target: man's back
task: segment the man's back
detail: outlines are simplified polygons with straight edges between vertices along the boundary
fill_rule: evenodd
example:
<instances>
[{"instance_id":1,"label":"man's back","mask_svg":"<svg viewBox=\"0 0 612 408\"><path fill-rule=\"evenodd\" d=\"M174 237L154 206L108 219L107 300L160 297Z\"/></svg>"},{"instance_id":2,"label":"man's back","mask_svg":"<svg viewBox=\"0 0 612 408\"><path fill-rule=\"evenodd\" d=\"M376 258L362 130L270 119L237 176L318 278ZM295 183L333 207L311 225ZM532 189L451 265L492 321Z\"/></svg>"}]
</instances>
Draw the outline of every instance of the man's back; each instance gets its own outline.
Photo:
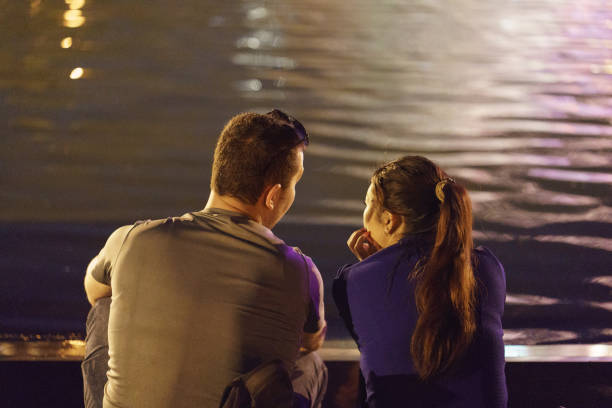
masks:
<instances>
[{"instance_id":1,"label":"man's back","mask_svg":"<svg viewBox=\"0 0 612 408\"><path fill-rule=\"evenodd\" d=\"M307 318L309 301L307 267L304 258L277 238L266 228L237 213L213 209L172 219L152 221L137 225L129 230L112 268L112 301L109 328L110 363L104 401L104 407L192 407L216 406L226 385L235 377L252 369L264 361L279 358L290 368L297 357L301 333Z\"/></svg>"}]
</instances>

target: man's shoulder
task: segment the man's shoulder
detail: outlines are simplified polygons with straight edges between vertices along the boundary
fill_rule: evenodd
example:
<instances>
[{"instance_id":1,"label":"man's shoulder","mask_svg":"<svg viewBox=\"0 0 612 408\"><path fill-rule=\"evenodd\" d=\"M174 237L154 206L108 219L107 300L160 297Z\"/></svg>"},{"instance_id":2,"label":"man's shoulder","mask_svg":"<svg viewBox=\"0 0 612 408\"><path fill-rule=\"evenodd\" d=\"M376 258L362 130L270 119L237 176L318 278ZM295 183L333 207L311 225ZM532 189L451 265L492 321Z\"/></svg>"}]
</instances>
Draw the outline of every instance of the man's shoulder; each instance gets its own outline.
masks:
<instances>
[{"instance_id":1,"label":"man's shoulder","mask_svg":"<svg viewBox=\"0 0 612 408\"><path fill-rule=\"evenodd\" d=\"M191 214L195 218L195 222L206 229L237 240L245 244L252 245L277 255L285 253L286 245L284 241L273 233L270 229L250 219L249 217L239 213L216 210L213 211L198 212Z\"/></svg>"},{"instance_id":2,"label":"man's shoulder","mask_svg":"<svg viewBox=\"0 0 612 408\"><path fill-rule=\"evenodd\" d=\"M181 216L171 216L163 218L151 219L143 219L135 221L133 224L123 226L118 229L129 232L130 236L141 234L148 232L160 232L172 229L181 228L197 228L198 226L192 213L187 213Z\"/></svg>"},{"instance_id":3,"label":"man's shoulder","mask_svg":"<svg viewBox=\"0 0 612 408\"><path fill-rule=\"evenodd\" d=\"M279 237L266 227L244 217L213 213L209 214L196 212L197 213L187 213L181 216L141 220L137 221L132 224L123 226L117 229L115 233L131 240L142 236L174 232L186 229L199 231L205 233L216 240L218 244L224 241L221 237L231 239L227 243L231 243L233 238L243 243L235 246L238 250L244 244L258 247L263 251L268 252L282 258L287 267L304 271L317 268L311 258L303 253L297 246L287 245L284 240Z\"/></svg>"},{"instance_id":4,"label":"man's shoulder","mask_svg":"<svg viewBox=\"0 0 612 408\"><path fill-rule=\"evenodd\" d=\"M303 270L305 270L308 266L308 261L312 262L309 257L303 254L301 250L297 247L294 247L287 245L283 242L283 243L278 245L279 253L284 257L285 261L289 266Z\"/></svg>"}]
</instances>

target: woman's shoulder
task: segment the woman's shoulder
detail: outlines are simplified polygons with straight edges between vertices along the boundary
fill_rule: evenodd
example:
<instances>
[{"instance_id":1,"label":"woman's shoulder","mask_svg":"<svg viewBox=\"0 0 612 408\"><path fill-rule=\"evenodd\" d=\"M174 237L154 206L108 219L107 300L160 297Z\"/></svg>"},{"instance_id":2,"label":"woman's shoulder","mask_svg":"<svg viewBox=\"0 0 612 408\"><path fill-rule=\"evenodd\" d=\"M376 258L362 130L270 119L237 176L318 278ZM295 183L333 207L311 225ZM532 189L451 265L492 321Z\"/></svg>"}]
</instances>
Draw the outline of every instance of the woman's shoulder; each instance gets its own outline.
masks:
<instances>
[{"instance_id":1,"label":"woman's shoulder","mask_svg":"<svg viewBox=\"0 0 612 408\"><path fill-rule=\"evenodd\" d=\"M477 261L477 269L482 272L497 273L505 274L504 268L500 261L494 253L488 248L484 246L479 246L474 249L474 253L476 257Z\"/></svg>"},{"instance_id":2,"label":"woman's shoulder","mask_svg":"<svg viewBox=\"0 0 612 408\"><path fill-rule=\"evenodd\" d=\"M506 277L504 268L500 261L488 247L480 246L474 249L474 253L476 257L475 274L477 279L481 286L481 290L488 295L489 300L496 299L504 299L506 292Z\"/></svg>"},{"instance_id":3,"label":"woman's shoulder","mask_svg":"<svg viewBox=\"0 0 612 408\"><path fill-rule=\"evenodd\" d=\"M383 249L371 255L367 258L361 261L355 263L342 266L339 270L336 277L343 279L348 279L352 277L374 274L379 275L381 270L389 270L399 266L399 261L409 262L414 253L413 249L400 244L396 244Z\"/></svg>"}]
</instances>

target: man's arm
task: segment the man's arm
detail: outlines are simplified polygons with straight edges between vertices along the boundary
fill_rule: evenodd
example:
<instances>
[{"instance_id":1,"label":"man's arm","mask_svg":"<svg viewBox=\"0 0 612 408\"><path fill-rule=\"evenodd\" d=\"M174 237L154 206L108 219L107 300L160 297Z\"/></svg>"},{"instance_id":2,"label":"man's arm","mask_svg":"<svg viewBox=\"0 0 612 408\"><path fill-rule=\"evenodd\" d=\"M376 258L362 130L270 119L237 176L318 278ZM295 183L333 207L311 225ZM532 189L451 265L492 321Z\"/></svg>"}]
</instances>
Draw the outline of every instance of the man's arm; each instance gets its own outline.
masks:
<instances>
[{"instance_id":1,"label":"man's arm","mask_svg":"<svg viewBox=\"0 0 612 408\"><path fill-rule=\"evenodd\" d=\"M327 325L324 320L322 327L315 333L309 333L305 332L303 333L301 349L302 351L309 352L318 350L322 345L324 341L327 329Z\"/></svg>"},{"instance_id":2,"label":"man's arm","mask_svg":"<svg viewBox=\"0 0 612 408\"><path fill-rule=\"evenodd\" d=\"M84 280L84 287L88 301L93 305L99 298L111 296L112 292L110 284L111 273L114 262L125 239L132 226L128 225L119 228L112 233L108 239L105 245L97 256L92 259L87 268Z\"/></svg>"},{"instance_id":3,"label":"man's arm","mask_svg":"<svg viewBox=\"0 0 612 408\"><path fill-rule=\"evenodd\" d=\"M92 260L88 265L84 280L84 286L87 298L90 304L94 305L97 300L103 297L108 297L112 295L111 285L109 285L98 282L92 275L92 272L96 267L98 263L98 255L92 259Z\"/></svg>"}]
</instances>

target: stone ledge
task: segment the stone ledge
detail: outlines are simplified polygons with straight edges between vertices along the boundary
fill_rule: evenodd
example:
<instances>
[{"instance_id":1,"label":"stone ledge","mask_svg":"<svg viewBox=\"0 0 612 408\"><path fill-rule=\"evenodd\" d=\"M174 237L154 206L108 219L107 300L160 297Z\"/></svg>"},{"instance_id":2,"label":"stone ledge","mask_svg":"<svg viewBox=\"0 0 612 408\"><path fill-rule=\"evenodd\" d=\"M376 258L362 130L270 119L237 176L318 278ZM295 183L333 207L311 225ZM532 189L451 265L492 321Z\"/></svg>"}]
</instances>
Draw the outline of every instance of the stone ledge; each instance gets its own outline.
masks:
<instances>
[{"instance_id":1,"label":"stone ledge","mask_svg":"<svg viewBox=\"0 0 612 408\"><path fill-rule=\"evenodd\" d=\"M612 362L612 344L584 344L580 345L505 345L506 362L510 363L517 362ZM85 351L85 340L71 339L62 340L22 340L0 341L0 361L81 361ZM351 341L332 341L327 342L319 352L324 361L359 361L360 354Z\"/></svg>"}]
</instances>

